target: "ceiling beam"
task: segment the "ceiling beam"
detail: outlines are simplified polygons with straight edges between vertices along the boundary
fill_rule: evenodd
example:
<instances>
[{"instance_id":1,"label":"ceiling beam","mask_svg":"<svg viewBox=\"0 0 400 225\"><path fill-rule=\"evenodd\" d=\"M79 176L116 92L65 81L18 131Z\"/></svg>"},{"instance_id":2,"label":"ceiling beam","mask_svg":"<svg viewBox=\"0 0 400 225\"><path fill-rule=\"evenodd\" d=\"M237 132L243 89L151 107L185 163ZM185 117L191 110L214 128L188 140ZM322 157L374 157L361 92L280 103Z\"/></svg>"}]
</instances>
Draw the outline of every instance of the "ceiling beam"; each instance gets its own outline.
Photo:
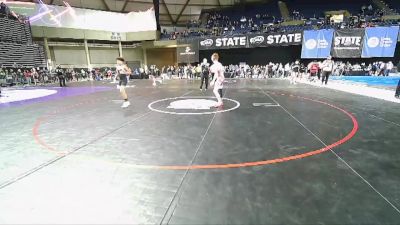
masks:
<instances>
[{"instance_id":1,"label":"ceiling beam","mask_svg":"<svg viewBox=\"0 0 400 225\"><path fill-rule=\"evenodd\" d=\"M202 14L198 13L194 13L192 14L182 14L181 17L184 16L197 16ZM164 15L162 16L167 15L168 15L168 13L160 13L160 15ZM172 16L175 15L180 15L178 14L171 13L170 15Z\"/></svg>"},{"instance_id":2,"label":"ceiling beam","mask_svg":"<svg viewBox=\"0 0 400 225\"><path fill-rule=\"evenodd\" d=\"M215 4L211 3L191 3L190 6L202 6L215 7L219 7L219 5L217 1ZM139 3L144 4L153 5L153 2L151 2L143 0L128 0L128 2L133 3ZM172 3L167 3L168 5L173 6L182 6L186 4L183 2L170 2ZM126 0L122 0L124 1Z\"/></svg>"},{"instance_id":3,"label":"ceiling beam","mask_svg":"<svg viewBox=\"0 0 400 225\"><path fill-rule=\"evenodd\" d=\"M219 8L223 8L222 7L220 0L217 0Z\"/></svg>"},{"instance_id":4,"label":"ceiling beam","mask_svg":"<svg viewBox=\"0 0 400 225\"><path fill-rule=\"evenodd\" d=\"M124 2L123 6L121 10L121 12L124 12L126 9L128 2L128 0L124 0Z\"/></svg>"},{"instance_id":5,"label":"ceiling beam","mask_svg":"<svg viewBox=\"0 0 400 225\"><path fill-rule=\"evenodd\" d=\"M171 24L175 24L174 20L173 19L167 6L165 2L165 0L162 0L162 3L166 10L167 14L169 17Z\"/></svg>"},{"instance_id":6,"label":"ceiling beam","mask_svg":"<svg viewBox=\"0 0 400 225\"><path fill-rule=\"evenodd\" d=\"M182 14L186 8L190 1L191 0L186 0L186 2L184 6L182 8L175 21L175 24L178 23L179 20Z\"/></svg>"},{"instance_id":7,"label":"ceiling beam","mask_svg":"<svg viewBox=\"0 0 400 225\"><path fill-rule=\"evenodd\" d=\"M105 7L107 11L110 11L110 9L108 5L105 1L106 0L101 0Z\"/></svg>"}]
</instances>

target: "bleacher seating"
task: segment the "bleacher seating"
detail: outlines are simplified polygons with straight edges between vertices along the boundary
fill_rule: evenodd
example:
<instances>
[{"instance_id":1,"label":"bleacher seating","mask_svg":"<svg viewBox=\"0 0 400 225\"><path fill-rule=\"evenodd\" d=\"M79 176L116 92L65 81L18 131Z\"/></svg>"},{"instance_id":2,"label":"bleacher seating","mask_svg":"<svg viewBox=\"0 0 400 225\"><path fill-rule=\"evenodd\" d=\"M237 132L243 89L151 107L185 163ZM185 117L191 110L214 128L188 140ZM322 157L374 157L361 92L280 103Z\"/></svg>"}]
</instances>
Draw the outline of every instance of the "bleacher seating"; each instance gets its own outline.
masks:
<instances>
[{"instance_id":1,"label":"bleacher seating","mask_svg":"<svg viewBox=\"0 0 400 225\"><path fill-rule=\"evenodd\" d=\"M227 27L226 20L223 18L228 18L228 21L239 21L243 18L245 18L247 22L240 22L236 24L230 24L235 27L234 33L243 33L252 31L252 28L248 25L250 19L253 24L261 27L263 23L264 24L272 23L277 21L281 19L279 8L277 2L273 1L265 4L247 5L241 5L214 11L207 11L210 15L210 16L219 14L220 18L213 20L211 24L209 23L209 27L220 27L222 28Z\"/></svg>"},{"instance_id":2,"label":"bleacher seating","mask_svg":"<svg viewBox=\"0 0 400 225\"><path fill-rule=\"evenodd\" d=\"M360 13L361 7L366 6L373 4L371 0L338 0L332 1L310 0L285 0L288 6L290 12L297 11L306 18L311 18L316 17L316 18L324 16L324 12L329 11L341 10L345 10L349 11L353 15ZM393 1L399 1L395 0Z\"/></svg>"},{"instance_id":3,"label":"bleacher seating","mask_svg":"<svg viewBox=\"0 0 400 225\"><path fill-rule=\"evenodd\" d=\"M29 24L20 23L19 21L3 17L1 18L0 16L0 30L1 28L0 37L0 41L19 43L32 43L31 31L30 30Z\"/></svg>"},{"instance_id":4,"label":"bleacher seating","mask_svg":"<svg viewBox=\"0 0 400 225\"><path fill-rule=\"evenodd\" d=\"M34 58L34 46L32 45L15 43L7 42L0 42L0 61L3 66L7 67L11 67L15 64L20 65L24 67L31 67L35 66Z\"/></svg>"},{"instance_id":5,"label":"bleacher seating","mask_svg":"<svg viewBox=\"0 0 400 225\"><path fill-rule=\"evenodd\" d=\"M400 12L400 1L398 0L384 0L385 4L386 2L389 7L390 8L396 11L396 12Z\"/></svg>"},{"instance_id":6,"label":"bleacher seating","mask_svg":"<svg viewBox=\"0 0 400 225\"><path fill-rule=\"evenodd\" d=\"M46 65L46 61L45 56L44 47L41 45L34 44L34 54L35 56L34 61L36 66L43 67Z\"/></svg>"},{"instance_id":7,"label":"bleacher seating","mask_svg":"<svg viewBox=\"0 0 400 225\"><path fill-rule=\"evenodd\" d=\"M396 19L389 20L382 18L391 11L388 7L384 7L376 1L387 1L395 5L400 5L400 0L338 0L332 1L310 0L281 0L287 7L290 15L283 18L277 1L271 1L268 3L244 5L238 5L226 8L210 9L203 10L197 24L199 28L193 29L189 29L179 32L167 33L163 33L161 39L187 39L199 37L243 34L247 33L290 32L312 29L327 29L332 28L336 29L351 28L361 28L369 26L391 26L400 24L400 20ZM344 21L332 23L324 13L330 11L341 11L343 10L349 12L349 14L345 13Z\"/></svg>"},{"instance_id":8,"label":"bleacher seating","mask_svg":"<svg viewBox=\"0 0 400 225\"><path fill-rule=\"evenodd\" d=\"M0 17L0 65L3 65L5 67L12 67L16 65L27 68L36 67L44 67L46 64L43 48L38 45L33 43L32 39L32 35L29 23L22 23L17 20L5 17Z\"/></svg>"}]
</instances>

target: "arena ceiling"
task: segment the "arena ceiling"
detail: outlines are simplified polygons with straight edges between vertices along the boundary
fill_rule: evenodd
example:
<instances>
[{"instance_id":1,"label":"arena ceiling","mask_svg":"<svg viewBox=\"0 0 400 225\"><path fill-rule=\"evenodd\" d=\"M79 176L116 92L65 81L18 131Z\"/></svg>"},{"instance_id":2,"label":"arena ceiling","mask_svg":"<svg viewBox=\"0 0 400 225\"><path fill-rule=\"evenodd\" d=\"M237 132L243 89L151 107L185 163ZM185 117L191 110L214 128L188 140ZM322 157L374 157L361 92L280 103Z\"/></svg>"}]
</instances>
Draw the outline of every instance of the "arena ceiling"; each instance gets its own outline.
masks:
<instances>
[{"instance_id":1,"label":"arena ceiling","mask_svg":"<svg viewBox=\"0 0 400 225\"><path fill-rule=\"evenodd\" d=\"M160 0L160 25L186 24L187 20L193 20L198 19L202 9L218 8L223 7L231 6L239 2L250 2L261 1L259 0ZM64 0L74 7L119 12L143 11L153 7L153 0ZM62 0L41 0L47 4L64 5ZM37 0L19 0L26 2L37 2Z\"/></svg>"}]
</instances>

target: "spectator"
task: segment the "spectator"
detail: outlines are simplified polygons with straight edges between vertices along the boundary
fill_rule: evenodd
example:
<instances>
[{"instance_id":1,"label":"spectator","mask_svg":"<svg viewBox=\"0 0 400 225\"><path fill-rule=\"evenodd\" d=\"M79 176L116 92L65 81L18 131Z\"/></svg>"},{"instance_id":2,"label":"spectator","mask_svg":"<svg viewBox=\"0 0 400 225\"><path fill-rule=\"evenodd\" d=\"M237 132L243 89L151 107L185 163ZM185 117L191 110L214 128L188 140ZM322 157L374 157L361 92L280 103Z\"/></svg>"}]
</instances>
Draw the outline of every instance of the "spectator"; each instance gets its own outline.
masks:
<instances>
[{"instance_id":1,"label":"spectator","mask_svg":"<svg viewBox=\"0 0 400 225\"><path fill-rule=\"evenodd\" d=\"M389 73L393 70L394 66L392 62L390 61L386 64L385 73L384 71L384 76L389 76Z\"/></svg>"},{"instance_id":2,"label":"spectator","mask_svg":"<svg viewBox=\"0 0 400 225\"><path fill-rule=\"evenodd\" d=\"M9 14L9 9L5 3L3 2L1 2L0 5L0 14L7 15Z\"/></svg>"},{"instance_id":3,"label":"spectator","mask_svg":"<svg viewBox=\"0 0 400 225\"><path fill-rule=\"evenodd\" d=\"M327 85L329 77L333 71L334 63L331 56L329 56L322 64L321 66L322 70L322 84L323 84Z\"/></svg>"}]
</instances>

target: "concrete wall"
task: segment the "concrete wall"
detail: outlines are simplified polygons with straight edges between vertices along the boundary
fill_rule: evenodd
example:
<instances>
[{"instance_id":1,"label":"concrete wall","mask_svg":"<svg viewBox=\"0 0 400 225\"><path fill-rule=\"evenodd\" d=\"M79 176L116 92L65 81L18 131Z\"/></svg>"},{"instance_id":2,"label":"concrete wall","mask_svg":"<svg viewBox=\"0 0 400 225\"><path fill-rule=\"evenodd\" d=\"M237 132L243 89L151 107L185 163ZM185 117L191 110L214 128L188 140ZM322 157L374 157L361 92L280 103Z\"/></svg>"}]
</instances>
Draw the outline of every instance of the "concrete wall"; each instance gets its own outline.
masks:
<instances>
[{"instance_id":1,"label":"concrete wall","mask_svg":"<svg viewBox=\"0 0 400 225\"><path fill-rule=\"evenodd\" d=\"M119 50L116 48L89 48L89 52L90 56L91 64L94 67L107 67L115 65L116 61L116 58L119 57Z\"/></svg>"},{"instance_id":2,"label":"concrete wall","mask_svg":"<svg viewBox=\"0 0 400 225\"><path fill-rule=\"evenodd\" d=\"M86 68L87 64L84 47L70 47L54 46L50 48L50 49L53 60L54 61L56 65L60 65L64 67L77 67Z\"/></svg>"},{"instance_id":3,"label":"concrete wall","mask_svg":"<svg viewBox=\"0 0 400 225\"><path fill-rule=\"evenodd\" d=\"M123 56L125 59L125 60L129 62L136 61L140 62L142 64L144 63L144 59L143 52L142 48L136 48L134 49L123 49Z\"/></svg>"},{"instance_id":4,"label":"concrete wall","mask_svg":"<svg viewBox=\"0 0 400 225\"><path fill-rule=\"evenodd\" d=\"M50 53L52 60L56 65L60 65L63 67L67 67L86 68L87 64L84 46L75 47L67 46L50 46ZM113 67L117 61L115 59L119 56L119 52L118 48L107 48L89 47L89 53L92 67ZM123 55L127 62L134 62L132 61L143 63L144 61L142 48L123 48Z\"/></svg>"}]
</instances>

